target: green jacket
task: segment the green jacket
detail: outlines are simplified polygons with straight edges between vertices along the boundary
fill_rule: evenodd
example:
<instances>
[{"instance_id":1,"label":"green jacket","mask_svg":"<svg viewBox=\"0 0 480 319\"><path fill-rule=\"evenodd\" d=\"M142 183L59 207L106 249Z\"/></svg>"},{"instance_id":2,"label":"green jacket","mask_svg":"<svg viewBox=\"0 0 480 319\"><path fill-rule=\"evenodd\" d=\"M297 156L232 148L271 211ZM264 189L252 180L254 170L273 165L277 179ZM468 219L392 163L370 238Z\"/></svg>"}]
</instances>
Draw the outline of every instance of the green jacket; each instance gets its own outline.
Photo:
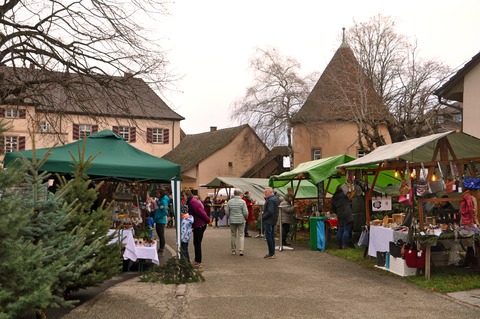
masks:
<instances>
[{"instance_id":1,"label":"green jacket","mask_svg":"<svg viewBox=\"0 0 480 319\"><path fill-rule=\"evenodd\" d=\"M246 202L239 196L235 196L227 202L226 209L226 215L231 225L232 224L243 224L247 218L248 216L248 212Z\"/></svg>"}]
</instances>

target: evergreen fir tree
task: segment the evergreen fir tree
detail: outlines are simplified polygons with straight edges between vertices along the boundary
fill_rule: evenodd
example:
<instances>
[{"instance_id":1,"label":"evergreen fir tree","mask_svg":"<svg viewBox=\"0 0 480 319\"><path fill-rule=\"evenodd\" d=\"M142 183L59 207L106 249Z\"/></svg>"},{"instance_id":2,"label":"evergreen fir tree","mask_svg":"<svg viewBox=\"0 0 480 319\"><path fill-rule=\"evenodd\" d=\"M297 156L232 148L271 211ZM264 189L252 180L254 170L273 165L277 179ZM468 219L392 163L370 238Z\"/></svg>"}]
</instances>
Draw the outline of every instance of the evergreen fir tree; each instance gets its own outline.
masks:
<instances>
[{"instance_id":1,"label":"evergreen fir tree","mask_svg":"<svg viewBox=\"0 0 480 319\"><path fill-rule=\"evenodd\" d=\"M72 203L77 203L81 208L73 215L67 228L74 230L79 228L86 238L84 250L89 254L81 254L81 258L76 261L78 264L76 279L66 287L66 292L75 291L79 289L97 285L114 276L120 271L121 251L121 246L118 244L108 244L113 236L106 236L112 224L109 211L103 208L103 203L94 209L92 207L98 197L98 190L102 184L94 185L87 174L85 173L92 164L94 157L84 159L85 144L83 150L79 149L78 160L71 154L73 160L75 164L76 169L71 180L67 181L64 177L60 177L61 190L67 187L68 190L65 196L67 202Z\"/></svg>"},{"instance_id":2,"label":"evergreen fir tree","mask_svg":"<svg viewBox=\"0 0 480 319\"><path fill-rule=\"evenodd\" d=\"M66 232L64 228L74 208L65 204L62 198L48 193L46 180L49 174L37 174L34 164L24 161L15 166L0 171L0 191L2 195L0 201L0 214L2 221L0 225L0 236L2 244L0 248L0 318L14 318L34 312L40 317L44 317L44 309L53 306L68 306L73 303L64 300L58 289L62 278L70 276L69 258L83 245L83 238Z\"/></svg>"}]
</instances>

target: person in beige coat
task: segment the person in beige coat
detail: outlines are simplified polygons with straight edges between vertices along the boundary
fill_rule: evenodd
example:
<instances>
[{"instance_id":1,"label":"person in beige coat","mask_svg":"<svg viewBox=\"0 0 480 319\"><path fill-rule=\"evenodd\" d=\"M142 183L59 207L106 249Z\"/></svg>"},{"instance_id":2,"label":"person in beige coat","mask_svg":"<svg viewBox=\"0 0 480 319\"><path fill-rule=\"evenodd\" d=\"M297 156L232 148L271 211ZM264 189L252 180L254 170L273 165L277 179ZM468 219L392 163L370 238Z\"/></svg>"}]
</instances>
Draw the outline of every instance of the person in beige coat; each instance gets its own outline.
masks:
<instances>
[{"instance_id":1,"label":"person in beige coat","mask_svg":"<svg viewBox=\"0 0 480 319\"><path fill-rule=\"evenodd\" d=\"M225 209L226 215L229 221L231 232L231 247L232 255L236 254L237 246L240 257L244 255L244 232L246 219L248 218L248 213L247 206L245 202L242 198L242 191L235 188L234 193L234 197L228 201Z\"/></svg>"},{"instance_id":2,"label":"person in beige coat","mask_svg":"<svg viewBox=\"0 0 480 319\"><path fill-rule=\"evenodd\" d=\"M293 195L287 194L284 198L280 198L279 210L280 216L279 221L281 221L282 233L282 246L288 246L291 244L287 242L287 236L290 231L291 227L295 222L294 214L295 208L293 205Z\"/></svg>"}]
</instances>

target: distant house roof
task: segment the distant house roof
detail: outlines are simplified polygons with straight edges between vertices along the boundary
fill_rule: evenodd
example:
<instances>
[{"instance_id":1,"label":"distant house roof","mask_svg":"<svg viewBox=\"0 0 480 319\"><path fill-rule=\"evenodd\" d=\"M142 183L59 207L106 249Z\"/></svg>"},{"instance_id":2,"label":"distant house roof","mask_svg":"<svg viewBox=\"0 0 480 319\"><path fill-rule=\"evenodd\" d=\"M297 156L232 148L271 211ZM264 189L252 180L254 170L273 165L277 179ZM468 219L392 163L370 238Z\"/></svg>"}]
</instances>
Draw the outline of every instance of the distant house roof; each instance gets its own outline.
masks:
<instances>
[{"instance_id":1,"label":"distant house roof","mask_svg":"<svg viewBox=\"0 0 480 319\"><path fill-rule=\"evenodd\" d=\"M355 106L361 103L367 105L369 110L376 110L369 114L376 120L382 120L389 119L391 115L380 97L375 91L372 82L368 79L350 47L344 42L338 49L324 71L302 107L296 115L294 119L294 123L316 122L320 122L351 119Z\"/></svg>"},{"instance_id":2,"label":"distant house roof","mask_svg":"<svg viewBox=\"0 0 480 319\"><path fill-rule=\"evenodd\" d=\"M188 135L171 151L163 156L162 158L177 164L181 165L181 171L184 172L200 163L200 162L227 145L244 129L249 127L247 123L243 125L231 128L216 130L204 133Z\"/></svg>"},{"instance_id":3,"label":"distant house roof","mask_svg":"<svg viewBox=\"0 0 480 319\"><path fill-rule=\"evenodd\" d=\"M454 100L459 102L463 102L463 92L453 91L455 92L448 92L458 84L463 82L465 75L469 73L480 61L480 51L468 62L459 70L445 83L441 87L434 91L434 94L440 97L450 100Z\"/></svg>"},{"instance_id":4,"label":"distant house roof","mask_svg":"<svg viewBox=\"0 0 480 319\"><path fill-rule=\"evenodd\" d=\"M0 70L1 87L0 92L1 104L20 105L31 105L36 107L37 111L50 112L58 112L74 114L86 114L93 116L128 117L154 119L183 120L184 118L170 108L153 90L144 80L127 75L125 77L100 75L92 77L71 73L49 71L37 69L15 68L3 66ZM8 94L9 90L16 94Z\"/></svg>"},{"instance_id":5,"label":"distant house roof","mask_svg":"<svg viewBox=\"0 0 480 319\"><path fill-rule=\"evenodd\" d=\"M263 169L268 166L271 162L276 162L280 157L283 161L283 157L289 156L288 146L278 146L270 150L267 155L251 168L241 176L247 178L254 176ZM290 168L281 170L283 167L283 162L277 163L271 167L275 170L263 173L267 176L262 176L262 178L267 178L272 175L276 175L280 174L284 171L286 171Z\"/></svg>"}]
</instances>

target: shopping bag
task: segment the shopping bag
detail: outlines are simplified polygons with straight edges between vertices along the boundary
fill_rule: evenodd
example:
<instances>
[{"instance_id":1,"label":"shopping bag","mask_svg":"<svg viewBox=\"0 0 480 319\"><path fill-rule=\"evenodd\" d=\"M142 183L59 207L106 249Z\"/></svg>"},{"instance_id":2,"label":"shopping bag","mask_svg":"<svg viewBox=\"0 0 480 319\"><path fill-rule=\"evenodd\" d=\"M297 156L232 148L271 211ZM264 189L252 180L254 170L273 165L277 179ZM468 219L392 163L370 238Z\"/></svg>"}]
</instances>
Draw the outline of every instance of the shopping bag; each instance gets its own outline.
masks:
<instances>
[{"instance_id":1,"label":"shopping bag","mask_svg":"<svg viewBox=\"0 0 480 319\"><path fill-rule=\"evenodd\" d=\"M362 232L359 239L358 244L359 247L364 247L368 246L369 242L369 234L368 229L364 226L365 227Z\"/></svg>"}]
</instances>

